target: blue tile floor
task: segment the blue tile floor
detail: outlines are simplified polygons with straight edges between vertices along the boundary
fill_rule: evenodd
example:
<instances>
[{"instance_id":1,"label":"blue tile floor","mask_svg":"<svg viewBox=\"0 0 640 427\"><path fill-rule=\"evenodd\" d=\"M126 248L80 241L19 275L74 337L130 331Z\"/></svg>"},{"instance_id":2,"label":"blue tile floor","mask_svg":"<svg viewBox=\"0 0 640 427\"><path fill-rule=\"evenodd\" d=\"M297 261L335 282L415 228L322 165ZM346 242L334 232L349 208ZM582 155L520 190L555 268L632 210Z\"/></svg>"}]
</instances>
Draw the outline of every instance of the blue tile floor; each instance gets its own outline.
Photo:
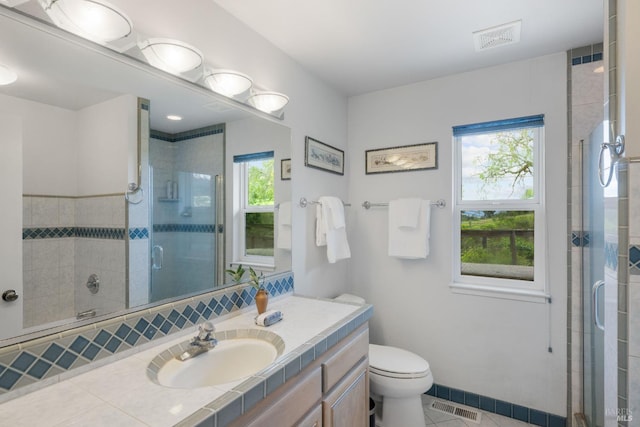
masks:
<instances>
[{"instance_id":1,"label":"blue tile floor","mask_svg":"<svg viewBox=\"0 0 640 427\"><path fill-rule=\"evenodd\" d=\"M469 408L481 412L481 422L479 423L468 420L464 420L459 417L432 409L430 404L435 400L447 401L428 395L422 395L423 408L427 427L524 427L533 425L507 417L473 408ZM457 406L465 407L466 406L451 402Z\"/></svg>"}]
</instances>

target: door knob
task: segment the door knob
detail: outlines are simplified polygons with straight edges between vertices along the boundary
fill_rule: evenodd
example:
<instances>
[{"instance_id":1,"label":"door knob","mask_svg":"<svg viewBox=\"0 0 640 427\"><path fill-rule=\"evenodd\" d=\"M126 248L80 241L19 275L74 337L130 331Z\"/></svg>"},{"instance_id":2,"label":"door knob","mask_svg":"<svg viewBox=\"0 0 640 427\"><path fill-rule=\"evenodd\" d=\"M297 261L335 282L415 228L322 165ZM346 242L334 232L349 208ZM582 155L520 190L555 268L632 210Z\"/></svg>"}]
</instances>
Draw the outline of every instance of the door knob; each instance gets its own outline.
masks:
<instances>
[{"instance_id":1,"label":"door knob","mask_svg":"<svg viewBox=\"0 0 640 427\"><path fill-rule=\"evenodd\" d=\"M2 293L2 298L3 300L8 302L12 302L18 299L19 297L15 290L7 290Z\"/></svg>"}]
</instances>

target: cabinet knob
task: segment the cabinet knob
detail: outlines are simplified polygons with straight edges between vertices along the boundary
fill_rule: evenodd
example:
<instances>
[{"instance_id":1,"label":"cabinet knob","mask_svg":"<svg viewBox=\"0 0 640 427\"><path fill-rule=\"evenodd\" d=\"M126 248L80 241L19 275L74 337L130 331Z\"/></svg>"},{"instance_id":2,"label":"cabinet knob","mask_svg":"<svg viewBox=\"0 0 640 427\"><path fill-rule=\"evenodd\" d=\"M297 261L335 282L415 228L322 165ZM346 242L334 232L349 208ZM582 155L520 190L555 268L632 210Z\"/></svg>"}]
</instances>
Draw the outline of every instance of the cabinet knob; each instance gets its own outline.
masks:
<instances>
[{"instance_id":1,"label":"cabinet knob","mask_svg":"<svg viewBox=\"0 0 640 427\"><path fill-rule=\"evenodd\" d=\"M7 290L2 293L2 298L4 301L11 302L16 301L19 297L15 290L14 290L10 289L12 290Z\"/></svg>"}]
</instances>

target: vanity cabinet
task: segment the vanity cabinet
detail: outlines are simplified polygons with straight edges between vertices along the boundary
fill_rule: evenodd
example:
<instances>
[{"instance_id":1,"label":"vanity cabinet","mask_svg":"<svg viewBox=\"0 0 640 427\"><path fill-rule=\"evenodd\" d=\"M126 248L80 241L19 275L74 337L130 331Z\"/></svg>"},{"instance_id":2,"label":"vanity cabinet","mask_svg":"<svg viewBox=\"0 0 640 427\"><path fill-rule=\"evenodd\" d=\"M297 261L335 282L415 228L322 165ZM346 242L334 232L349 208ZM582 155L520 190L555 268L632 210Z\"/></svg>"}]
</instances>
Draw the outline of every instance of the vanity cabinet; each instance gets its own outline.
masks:
<instances>
[{"instance_id":1,"label":"vanity cabinet","mask_svg":"<svg viewBox=\"0 0 640 427\"><path fill-rule=\"evenodd\" d=\"M250 411L234 421L231 426L270 427L285 427L289 426L310 427L364 427L368 425L369 382L368 377L368 326L366 323L343 339L299 373L284 384L277 390L270 394Z\"/></svg>"}]
</instances>

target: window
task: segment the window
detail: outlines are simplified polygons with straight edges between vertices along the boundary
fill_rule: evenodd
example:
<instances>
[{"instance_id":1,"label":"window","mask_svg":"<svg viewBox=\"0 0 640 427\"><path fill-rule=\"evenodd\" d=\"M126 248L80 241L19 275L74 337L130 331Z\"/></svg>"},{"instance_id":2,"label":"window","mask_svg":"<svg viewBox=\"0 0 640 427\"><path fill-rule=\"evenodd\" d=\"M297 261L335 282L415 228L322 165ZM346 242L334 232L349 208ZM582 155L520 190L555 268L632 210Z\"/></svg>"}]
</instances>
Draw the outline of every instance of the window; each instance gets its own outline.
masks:
<instances>
[{"instance_id":1,"label":"window","mask_svg":"<svg viewBox=\"0 0 640 427\"><path fill-rule=\"evenodd\" d=\"M265 152L234 156L234 185L236 213L234 217L234 261L261 266L274 266L274 160L273 151Z\"/></svg>"},{"instance_id":2,"label":"window","mask_svg":"<svg viewBox=\"0 0 640 427\"><path fill-rule=\"evenodd\" d=\"M454 237L454 282L487 287L539 291L544 289L544 251L543 166L542 162L543 132L543 115L453 127L455 150L454 161L455 178Z\"/></svg>"}]
</instances>

